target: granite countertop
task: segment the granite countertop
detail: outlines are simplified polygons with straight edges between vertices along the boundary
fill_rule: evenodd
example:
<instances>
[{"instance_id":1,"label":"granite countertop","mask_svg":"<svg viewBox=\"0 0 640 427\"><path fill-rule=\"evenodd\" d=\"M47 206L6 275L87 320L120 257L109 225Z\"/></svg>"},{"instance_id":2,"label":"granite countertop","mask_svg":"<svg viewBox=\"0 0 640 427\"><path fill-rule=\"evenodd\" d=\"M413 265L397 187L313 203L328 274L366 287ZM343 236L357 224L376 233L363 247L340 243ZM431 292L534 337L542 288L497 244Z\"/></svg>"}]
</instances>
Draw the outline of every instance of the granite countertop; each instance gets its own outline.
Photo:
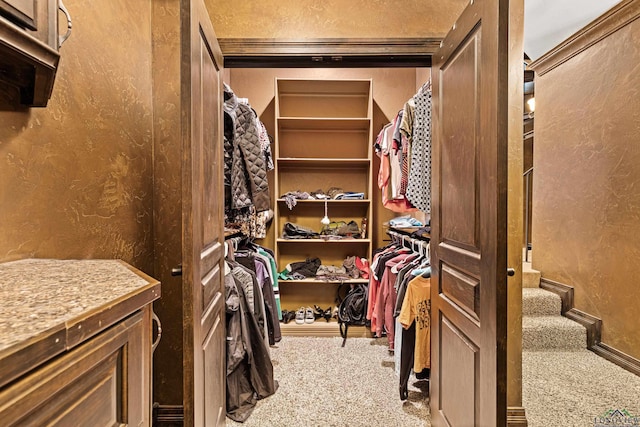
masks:
<instances>
[{"instance_id":1,"label":"granite countertop","mask_svg":"<svg viewBox=\"0 0 640 427\"><path fill-rule=\"evenodd\" d=\"M159 283L148 280L137 274L124 263L117 260L72 260L27 259L0 264L0 355L5 350L61 326L92 311L105 306L118 299L134 294ZM157 292L159 297L159 285Z\"/></svg>"}]
</instances>

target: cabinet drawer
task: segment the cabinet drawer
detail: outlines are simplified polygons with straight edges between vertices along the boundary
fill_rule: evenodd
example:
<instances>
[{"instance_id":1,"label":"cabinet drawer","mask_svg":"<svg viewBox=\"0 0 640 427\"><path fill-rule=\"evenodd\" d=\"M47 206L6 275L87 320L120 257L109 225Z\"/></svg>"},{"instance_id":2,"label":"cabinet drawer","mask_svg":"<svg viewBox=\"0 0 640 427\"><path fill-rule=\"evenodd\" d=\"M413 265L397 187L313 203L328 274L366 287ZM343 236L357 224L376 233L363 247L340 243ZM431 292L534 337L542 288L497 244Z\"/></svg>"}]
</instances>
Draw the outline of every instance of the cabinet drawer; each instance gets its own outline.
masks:
<instances>
[{"instance_id":1,"label":"cabinet drawer","mask_svg":"<svg viewBox=\"0 0 640 427\"><path fill-rule=\"evenodd\" d=\"M149 412L146 407L148 400L144 398L148 390L149 377L144 367L150 352L144 351L149 339L148 309L144 308L101 334L24 376L0 391L0 418L5 426L80 426L149 425ZM151 366L149 360L145 366Z\"/></svg>"}]
</instances>

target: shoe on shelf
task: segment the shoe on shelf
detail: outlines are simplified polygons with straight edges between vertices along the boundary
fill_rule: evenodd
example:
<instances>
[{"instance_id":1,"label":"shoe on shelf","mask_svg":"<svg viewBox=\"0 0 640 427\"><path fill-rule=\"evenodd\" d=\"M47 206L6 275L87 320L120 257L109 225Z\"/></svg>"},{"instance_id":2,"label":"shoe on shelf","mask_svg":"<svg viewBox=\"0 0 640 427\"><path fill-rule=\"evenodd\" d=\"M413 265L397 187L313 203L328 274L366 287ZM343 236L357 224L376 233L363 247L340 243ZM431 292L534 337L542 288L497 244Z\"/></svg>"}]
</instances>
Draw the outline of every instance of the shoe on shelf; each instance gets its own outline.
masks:
<instances>
[{"instance_id":1,"label":"shoe on shelf","mask_svg":"<svg viewBox=\"0 0 640 427\"><path fill-rule=\"evenodd\" d=\"M307 307L305 311L304 318L304 323L313 323L315 320L315 318L313 310L309 307Z\"/></svg>"},{"instance_id":2,"label":"shoe on shelf","mask_svg":"<svg viewBox=\"0 0 640 427\"><path fill-rule=\"evenodd\" d=\"M296 312L294 311L282 310L282 319L283 323L287 324L296 317Z\"/></svg>"},{"instance_id":3,"label":"shoe on shelf","mask_svg":"<svg viewBox=\"0 0 640 427\"><path fill-rule=\"evenodd\" d=\"M324 318L328 323L333 315L333 311L331 306L327 309L325 310L318 306L319 305L314 305L314 317L316 320L322 318Z\"/></svg>"},{"instance_id":4,"label":"shoe on shelf","mask_svg":"<svg viewBox=\"0 0 640 427\"><path fill-rule=\"evenodd\" d=\"M304 324L305 322L305 309L302 307L298 309L295 316L295 320L296 324Z\"/></svg>"}]
</instances>

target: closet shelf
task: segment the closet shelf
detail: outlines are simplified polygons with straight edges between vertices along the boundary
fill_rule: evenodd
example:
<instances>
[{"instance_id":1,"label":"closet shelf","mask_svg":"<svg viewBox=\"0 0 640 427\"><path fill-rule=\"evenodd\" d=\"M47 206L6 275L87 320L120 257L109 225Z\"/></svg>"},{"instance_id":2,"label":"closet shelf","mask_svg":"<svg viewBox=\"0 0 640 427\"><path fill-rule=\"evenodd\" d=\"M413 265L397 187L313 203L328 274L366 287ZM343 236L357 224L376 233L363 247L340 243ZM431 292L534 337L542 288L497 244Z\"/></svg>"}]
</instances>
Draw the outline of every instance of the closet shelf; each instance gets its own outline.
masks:
<instances>
[{"instance_id":1,"label":"closet shelf","mask_svg":"<svg viewBox=\"0 0 640 427\"><path fill-rule=\"evenodd\" d=\"M318 231L322 226L320 220L325 215L335 222L343 221L347 223L354 221L362 228L363 220L372 218L372 152L373 104L371 79L341 80L276 79L274 172L276 197L280 197L274 205L274 220L277 233L289 222ZM324 265L341 265L346 257L355 256L370 259L372 240L356 238L330 239L337 236L321 236L311 239L286 239L276 234L274 253L280 266L306 258L318 257ZM281 306L289 310L316 305L323 307L335 304L337 281L325 281L313 279L281 282ZM348 200L296 200L296 206L289 210L284 194L296 191L329 191L332 187L347 192L362 193L366 199ZM327 322L321 320L311 324L298 325L293 322L282 325L282 335L321 336L340 336L337 321ZM366 236L371 237L371 220L364 224ZM342 283L365 284L366 280L350 280ZM361 333L350 329L349 336Z\"/></svg>"},{"instance_id":2,"label":"closet shelf","mask_svg":"<svg viewBox=\"0 0 640 427\"><path fill-rule=\"evenodd\" d=\"M278 166L283 167L296 167L315 168L319 167L326 168L354 168L352 167L367 168L370 166L370 160L366 158L352 158L348 159L344 158L277 158Z\"/></svg>"},{"instance_id":3,"label":"closet shelf","mask_svg":"<svg viewBox=\"0 0 640 427\"><path fill-rule=\"evenodd\" d=\"M348 118L326 117L278 117L278 125L281 130L314 130L331 131L331 130L342 131L359 130L368 131L372 121L368 118L358 117Z\"/></svg>"},{"instance_id":4,"label":"closet shelf","mask_svg":"<svg viewBox=\"0 0 640 427\"><path fill-rule=\"evenodd\" d=\"M334 205L339 205L343 204L348 205L361 205L366 207L372 201L369 199L363 199L341 200L327 199L327 203L329 206ZM319 204L324 205L324 199L297 199L297 204ZM281 204L286 204L286 199L277 199L277 202Z\"/></svg>"},{"instance_id":5,"label":"closet shelf","mask_svg":"<svg viewBox=\"0 0 640 427\"><path fill-rule=\"evenodd\" d=\"M366 284L369 282L368 279L359 279L337 280L330 280L332 281L311 279L297 280L283 280L279 279L279 284L287 283L294 284L304 284L323 285L327 284L331 285L342 284Z\"/></svg>"},{"instance_id":6,"label":"closet shelf","mask_svg":"<svg viewBox=\"0 0 640 427\"><path fill-rule=\"evenodd\" d=\"M307 244L311 243L334 244L370 244L372 240L368 239L357 239L353 238L335 239L289 239L279 238L275 240L279 244L285 243L290 244Z\"/></svg>"},{"instance_id":7,"label":"closet shelf","mask_svg":"<svg viewBox=\"0 0 640 427\"><path fill-rule=\"evenodd\" d=\"M288 336L304 336L331 337L340 336L339 323L334 319L328 322L323 319L321 320L317 320L310 324L297 324L293 321L286 324L282 323L280 325L282 334ZM363 326L349 326L349 337L371 338L373 336L370 330Z\"/></svg>"}]
</instances>

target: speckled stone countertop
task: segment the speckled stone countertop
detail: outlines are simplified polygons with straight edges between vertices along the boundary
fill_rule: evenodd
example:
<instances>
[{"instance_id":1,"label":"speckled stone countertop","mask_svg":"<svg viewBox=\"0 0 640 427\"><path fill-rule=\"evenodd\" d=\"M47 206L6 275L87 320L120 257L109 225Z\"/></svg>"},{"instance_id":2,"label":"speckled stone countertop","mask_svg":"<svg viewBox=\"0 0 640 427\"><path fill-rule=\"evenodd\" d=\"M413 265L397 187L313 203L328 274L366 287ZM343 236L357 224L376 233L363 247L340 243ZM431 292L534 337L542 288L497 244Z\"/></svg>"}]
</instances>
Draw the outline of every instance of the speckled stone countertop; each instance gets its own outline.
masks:
<instances>
[{"instance_id":1,"label":"speckled stone countertop","mask_svg":"<svg viewBox=\"0 0 640 427\"><path fill-rule=\"evenodd\" d=\"M27 259L0 264L0 354L5 350L48 331L118 299L137 292L146 287L150 287L151 282L137 274L123 263L116 260L71 260Z\"/></svg>"}]
</instances>

